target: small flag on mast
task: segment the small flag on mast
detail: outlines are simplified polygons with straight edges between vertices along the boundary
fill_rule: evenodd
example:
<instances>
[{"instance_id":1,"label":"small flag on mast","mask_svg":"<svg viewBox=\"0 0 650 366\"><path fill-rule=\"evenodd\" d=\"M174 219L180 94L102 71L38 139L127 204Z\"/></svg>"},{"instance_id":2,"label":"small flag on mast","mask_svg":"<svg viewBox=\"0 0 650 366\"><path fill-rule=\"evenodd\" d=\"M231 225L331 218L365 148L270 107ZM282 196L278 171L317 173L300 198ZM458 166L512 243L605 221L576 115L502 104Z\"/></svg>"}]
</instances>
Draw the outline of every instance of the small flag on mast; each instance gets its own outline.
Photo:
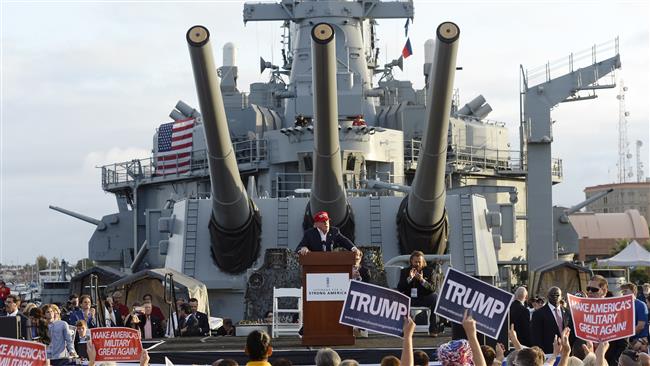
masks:
<instances>
[{"instance_id":1,"label":"small flag on mast","mask_svg":"<svg viewBox=\"0 0 650 366\"><path fill-rule=\"evenodd\" d=\"M407 40L402 51L402 56L405 58L407 58L413 54L412 47L411 48L410 38L407 38Z\"/></svg>"}]
</instances>

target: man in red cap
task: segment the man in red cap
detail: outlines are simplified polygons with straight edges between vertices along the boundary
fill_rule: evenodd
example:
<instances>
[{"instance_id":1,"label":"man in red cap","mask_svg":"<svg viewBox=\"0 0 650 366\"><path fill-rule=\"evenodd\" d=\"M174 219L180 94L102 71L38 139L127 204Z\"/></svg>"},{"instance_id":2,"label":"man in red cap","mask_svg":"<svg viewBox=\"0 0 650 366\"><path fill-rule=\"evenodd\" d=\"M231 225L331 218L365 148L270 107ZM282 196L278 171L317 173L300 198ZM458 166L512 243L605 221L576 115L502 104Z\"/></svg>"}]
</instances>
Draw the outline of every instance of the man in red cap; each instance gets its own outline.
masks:
<instances>
[{"instance_id":1,"label":"man in red cap","mask_svg":"<svg viewBox=\"0 0 650 366\"><path fill-rule=\"evenodd\" d=\"M358 250L351 241L340 232L338 228L330 226L328 213L324 211L320 211L313 216L314 226L304 232L303 238L297 248L297 252L300 254L305 254L311 251L331 251L336 247L341 247L353 251L358 251Z\"/></svg>"}]
</instances>

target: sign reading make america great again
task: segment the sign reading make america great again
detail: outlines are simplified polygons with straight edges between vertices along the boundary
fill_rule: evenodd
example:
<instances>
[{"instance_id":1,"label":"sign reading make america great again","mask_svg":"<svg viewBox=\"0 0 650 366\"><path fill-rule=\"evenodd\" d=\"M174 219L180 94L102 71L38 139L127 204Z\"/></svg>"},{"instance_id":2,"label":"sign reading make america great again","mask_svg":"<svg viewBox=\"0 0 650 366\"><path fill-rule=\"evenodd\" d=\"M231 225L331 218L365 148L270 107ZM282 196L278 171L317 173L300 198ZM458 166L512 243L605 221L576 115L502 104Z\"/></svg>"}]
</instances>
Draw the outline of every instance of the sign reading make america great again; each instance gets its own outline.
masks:
<instances>
[{"instance_id":1,"label":"sign reading make america great again","mask_svg":"<svg viewBox=\"0 0 650 366\"><path fill-rule=\"evenodd\" d=\"M47 365L46 346L40 343L15 339L0 337L0 366L43 366Z\"/></svg>"},{"instance_id":2,"label":"sign reading make america great again","mask_svg":"<svg viewBox=\"0 0 650 366\"><path fill-rule=\"evenodd\" d=\"M379 286L358 281L351 280L347 294L341 313L339 321L342 324L369 330L388 335L403 337L404 318L408 315L410 304L410 298L396 291Z\"/></svg>"},{"instance_id":3,"label":"sign reading make america great again","mask_svg":"<svg viewBox=\"0 0 650 366\"><path fill-rule=\"evenodd\" d=\"M635 334L635 328L634 295L629 295L610 298L588 298L578 297L568 294L568 299L574 326L574 330L576 337L589 341L601 342L614 340L629 337Z\"/></svg>"},{"instance_id":4,"label":"sign reading make america great again","mask_svg":"<svg viewBox=\"0 0 650 366\"><path fill-rule=\"evenodd\" d=\"M142 346L139 331L131 328L117 327L107 327L103 328L97 328L91 329L91 341L96 351L96 361L139 361L142 353Z\"/></svg>"},{"instance_id":5,"label":"sign reading make america great again","mask_svg":"<svg viewBox=\"0 0 650 366\"><path fill-rule=\"evenodd\" d=\"M436 303L435 313L458 323L462 323L465 311L467 308L476 322L477 331L492 338L497 338L508 314L509 307L514 297L512 294L456 270L450 267L447 272Z\"/></svg>"}]
</instances>

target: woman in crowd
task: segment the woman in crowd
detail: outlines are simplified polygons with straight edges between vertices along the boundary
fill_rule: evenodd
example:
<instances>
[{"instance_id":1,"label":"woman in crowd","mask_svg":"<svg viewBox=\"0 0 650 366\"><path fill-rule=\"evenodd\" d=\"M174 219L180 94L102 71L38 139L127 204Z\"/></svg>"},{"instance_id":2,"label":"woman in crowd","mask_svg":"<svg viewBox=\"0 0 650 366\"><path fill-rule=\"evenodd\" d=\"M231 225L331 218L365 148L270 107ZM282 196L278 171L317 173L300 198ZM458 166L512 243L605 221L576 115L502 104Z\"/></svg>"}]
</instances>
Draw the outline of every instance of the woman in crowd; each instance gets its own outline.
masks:
<instances>
[{"instance_id":1,"label":"woman in crowd","mask_svg":"<svg viewBox=\"0 0 650 366\"><path fill-rule=\"evenodd\" d=\"M46 308L45 316L48 321L48 328L50 339L50 343L46 349L47 357L50 361L50 365L55 366L64 365L68 363L70 357L76 357L76 353L74 349L74 344L71 333L69 331L67 323L61 320L59 307L55 304L51 304Z\"/></svg>"},{"instance_id":2,"label":"woman in crowd","mask_svg":"<svg viewBox=\"0 0 650 366\"><path fill-rule=\"evenodd\" d=\"M31 336L32 340L41 343L48 345L50 342L48 331L48 323L44 317L43 310L37 307L34 307L29 311ZM49 305L45 305L44 308L46 307L49 309Z\"/></svg>"}]
</instances>

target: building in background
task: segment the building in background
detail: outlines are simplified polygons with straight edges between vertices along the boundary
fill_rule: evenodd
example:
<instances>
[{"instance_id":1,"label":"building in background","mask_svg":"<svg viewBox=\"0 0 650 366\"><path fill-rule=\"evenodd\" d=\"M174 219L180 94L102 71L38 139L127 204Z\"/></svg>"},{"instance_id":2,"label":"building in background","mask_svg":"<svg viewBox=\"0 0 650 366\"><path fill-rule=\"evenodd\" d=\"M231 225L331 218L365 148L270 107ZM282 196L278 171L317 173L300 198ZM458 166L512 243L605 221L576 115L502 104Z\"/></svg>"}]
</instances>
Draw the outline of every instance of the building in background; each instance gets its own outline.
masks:
<instances>
[{"instance_id":1,"label":"building in background","mask_svg":"<svg viewBox=\"0 0 650 366\"><path fill-rule=\"evenodd\" d=\"M641 216L643 216L647 222L649 217L650 209L650 178L643 182L633 182L606 184L588 187L584 189L585 195L587 199L596 194L610 188L614 188L613 192L598 200L588 205L586 211L597 213L623 213L627 210L632 209L638 210Z\"/></svg>"}]
</instances>

